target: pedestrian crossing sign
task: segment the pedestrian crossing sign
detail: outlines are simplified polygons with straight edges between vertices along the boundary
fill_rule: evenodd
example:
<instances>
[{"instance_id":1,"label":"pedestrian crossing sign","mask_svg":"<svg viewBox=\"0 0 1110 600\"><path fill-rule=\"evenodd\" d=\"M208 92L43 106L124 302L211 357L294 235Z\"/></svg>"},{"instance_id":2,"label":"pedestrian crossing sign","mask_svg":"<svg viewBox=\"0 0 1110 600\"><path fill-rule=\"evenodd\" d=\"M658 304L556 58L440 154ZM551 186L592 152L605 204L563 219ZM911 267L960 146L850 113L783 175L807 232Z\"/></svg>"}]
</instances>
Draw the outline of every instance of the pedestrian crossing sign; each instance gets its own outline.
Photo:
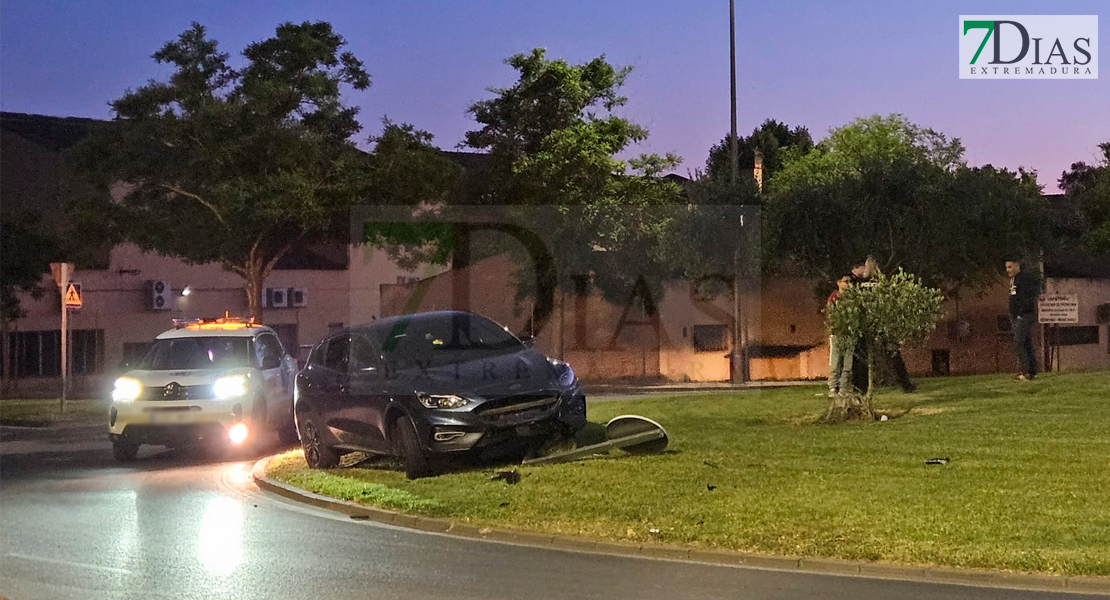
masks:
<instances>
[{"instance_id":1,"label":"pedestrian crossing sign","mask_svg":"<svg viewBox=\"0 0 1110 600\"><path fill-rule=\"evenodd\" d=\"M81 292L81 284L79 283L72 282L68 284L65 294L65 306L68 308L80 308L83 303Z\"/></svg>"}]
</instances>

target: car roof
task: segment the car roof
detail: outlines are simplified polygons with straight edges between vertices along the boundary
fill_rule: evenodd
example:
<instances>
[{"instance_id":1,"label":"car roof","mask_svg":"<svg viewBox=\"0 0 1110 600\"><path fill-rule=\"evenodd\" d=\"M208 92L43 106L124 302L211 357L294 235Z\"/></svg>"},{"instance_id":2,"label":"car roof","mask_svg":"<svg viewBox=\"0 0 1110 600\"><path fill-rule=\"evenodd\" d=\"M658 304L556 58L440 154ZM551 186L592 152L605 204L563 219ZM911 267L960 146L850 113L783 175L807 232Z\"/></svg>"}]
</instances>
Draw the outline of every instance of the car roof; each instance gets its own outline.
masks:
<instances>
[{"instance_id":1,"label":"car roof","mask_svg":"<svg viewBox=\"0 0 1110 600\"><path fill-rule=\"evenodd\" d=\"M256 324L251 326L200 328L187 327L171 329L160 334L154 339L171 339L201 337L239 337L250 338L262 333L274 333L271 328Z\"/></svg>"},{"instance_id":2,"label":"car roof","mask_svg":"<svg viewBox=\"0 0 1110 600\"><path fill-rule=\"evenodd\" d=\"M434 321L455 316L464 316L470 318L478 318L489 320L488 318L478 314L462 311L429 311L431 312L414 313L384 318L348 328L341 332L372 332L376 333L389 330L399 323L403 322L416 324L420 324L427 321Z\"/></svg>"}]
</instances>

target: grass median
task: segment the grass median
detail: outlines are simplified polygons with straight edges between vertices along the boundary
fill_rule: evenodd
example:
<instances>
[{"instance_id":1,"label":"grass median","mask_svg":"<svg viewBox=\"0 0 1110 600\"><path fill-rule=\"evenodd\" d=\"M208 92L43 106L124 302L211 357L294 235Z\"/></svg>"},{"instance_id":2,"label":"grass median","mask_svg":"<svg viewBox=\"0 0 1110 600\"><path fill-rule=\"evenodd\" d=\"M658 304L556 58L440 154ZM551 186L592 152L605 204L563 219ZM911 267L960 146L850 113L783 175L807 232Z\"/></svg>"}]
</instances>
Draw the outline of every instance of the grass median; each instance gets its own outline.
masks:
<instances>
[{"instance_id":1,"label":"grass median","mask_svg":"<svg viewBox=\"0 0 1110 600\"><path fill-rule=\"evenodd\" d=\"M104 402L96 400L68 400L66 404L66 412L62 414L59 399L2 399L0 403L0 425L13 426L46 427L51 425L74 422L88 422L100 419L106 421L108 408Z\"/></svg>"},{"instance_id":2,"label":"grass median","mask_svg":"<svg viewBox=\"0 0 1110 600\"><path fill-rule=\"evenodd\" d=\"M881 393L876 406L902 416L883 422L831 426L813 424L826 406L818 386L590 404L590 420L598 424L620 414L640 414L660 422L673 439L666 454L634 457L620 452L571 463L517 468L523 478L515 486L491 479L492 469L455 472L412 482L385 463L376 468L307 469L298 450L282 455L270 465L272 477L312 491L418 515L445 517L482 525L608 540L641 541L765 553L1078 575L1110 575L1110 373L1045 375L1030 383L994 376L921 380L918 394ZM948 464L926 465L930 458L949 458Z\"/></svg>"}]
</instances>

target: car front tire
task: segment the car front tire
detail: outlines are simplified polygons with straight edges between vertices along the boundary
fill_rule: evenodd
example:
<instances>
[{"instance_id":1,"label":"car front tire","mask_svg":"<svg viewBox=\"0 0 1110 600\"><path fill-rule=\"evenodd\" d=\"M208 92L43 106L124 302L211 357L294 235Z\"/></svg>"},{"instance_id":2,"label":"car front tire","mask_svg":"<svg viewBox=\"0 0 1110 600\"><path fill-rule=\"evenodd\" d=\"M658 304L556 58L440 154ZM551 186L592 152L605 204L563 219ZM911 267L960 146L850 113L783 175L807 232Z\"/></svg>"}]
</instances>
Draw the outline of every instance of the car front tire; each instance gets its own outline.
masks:
<instances>
[{"instance_id":1,"label":"car front tire","mask_svg":"<svg viewBox=\"0 0 1110 600\"><path fill-rule=\"evenodd\" d=\"M313 418L307 416L300 422L300 440L306 462L310 468L319 469L335 468L339 463L339 454L325 443L322 432Z\"/></svg>"},{"instance_id":2,"label":"car front tire","mask_svg":"<svg viewBox=\"0 0 1110 600\"><path fill-rule=\"evenodd\" d=\"M408 479L416 479L431 476L433 472L428 459L419 443L415 426L408 417L400 417L393 424L391 428L391 439L394 455L403 461L405 473Z\"/></svg>"}]
</instances>

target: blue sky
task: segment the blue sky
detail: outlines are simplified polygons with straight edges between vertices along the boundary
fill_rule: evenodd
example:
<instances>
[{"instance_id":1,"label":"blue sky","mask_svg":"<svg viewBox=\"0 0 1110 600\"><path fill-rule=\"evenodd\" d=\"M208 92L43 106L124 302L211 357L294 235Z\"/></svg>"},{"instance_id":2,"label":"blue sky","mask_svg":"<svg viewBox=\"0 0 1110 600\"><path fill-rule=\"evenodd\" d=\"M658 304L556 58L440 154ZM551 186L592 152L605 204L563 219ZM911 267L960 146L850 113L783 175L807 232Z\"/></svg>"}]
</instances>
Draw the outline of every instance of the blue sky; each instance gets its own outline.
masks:
<instances>
[{"instance_id":1,"label":"blue sky","mask_svg":"<svg viewBox=\"0 0 1110 600\"><path fill-rule=\"evenodd\" d=\"M546 46L549 56L582 62L603 53L615 64L635 67L624 92L631 99L621 114L647 127L652 135L640 150L677 153L685 159L680 172L702 167L709 149L729 128L728 1L607 0L422 2L404 1L77 2L6 0L0 6L0 107L6 111L109 118L108 102L129 88L165 74L149 57L159 46L199 20L233 56L248 43L268 36L283 21L330 20L371 72L373 87L347 99L360 107L366 135L379 130L382 116L429 130L440 147L453 148L472 125L466 106L489 96L486 87L511 84L513 72L501 62L511 54ZM957 31L959 14L1098 14L1103 0L893 2L876 0L759 2L737 1L739 128L743 135L768 117L808 126L816 138L858 116L896 112L965 141L969 163L1036 169L1047 191L1053 191L1060 173L1076 160L1095 160L1097 143L1110 140L1110 70L1097 81L960 81L957 76ZM1100 37L1105 37L1108 19L1100 19Z\"/></svg>"}]
</instances>

